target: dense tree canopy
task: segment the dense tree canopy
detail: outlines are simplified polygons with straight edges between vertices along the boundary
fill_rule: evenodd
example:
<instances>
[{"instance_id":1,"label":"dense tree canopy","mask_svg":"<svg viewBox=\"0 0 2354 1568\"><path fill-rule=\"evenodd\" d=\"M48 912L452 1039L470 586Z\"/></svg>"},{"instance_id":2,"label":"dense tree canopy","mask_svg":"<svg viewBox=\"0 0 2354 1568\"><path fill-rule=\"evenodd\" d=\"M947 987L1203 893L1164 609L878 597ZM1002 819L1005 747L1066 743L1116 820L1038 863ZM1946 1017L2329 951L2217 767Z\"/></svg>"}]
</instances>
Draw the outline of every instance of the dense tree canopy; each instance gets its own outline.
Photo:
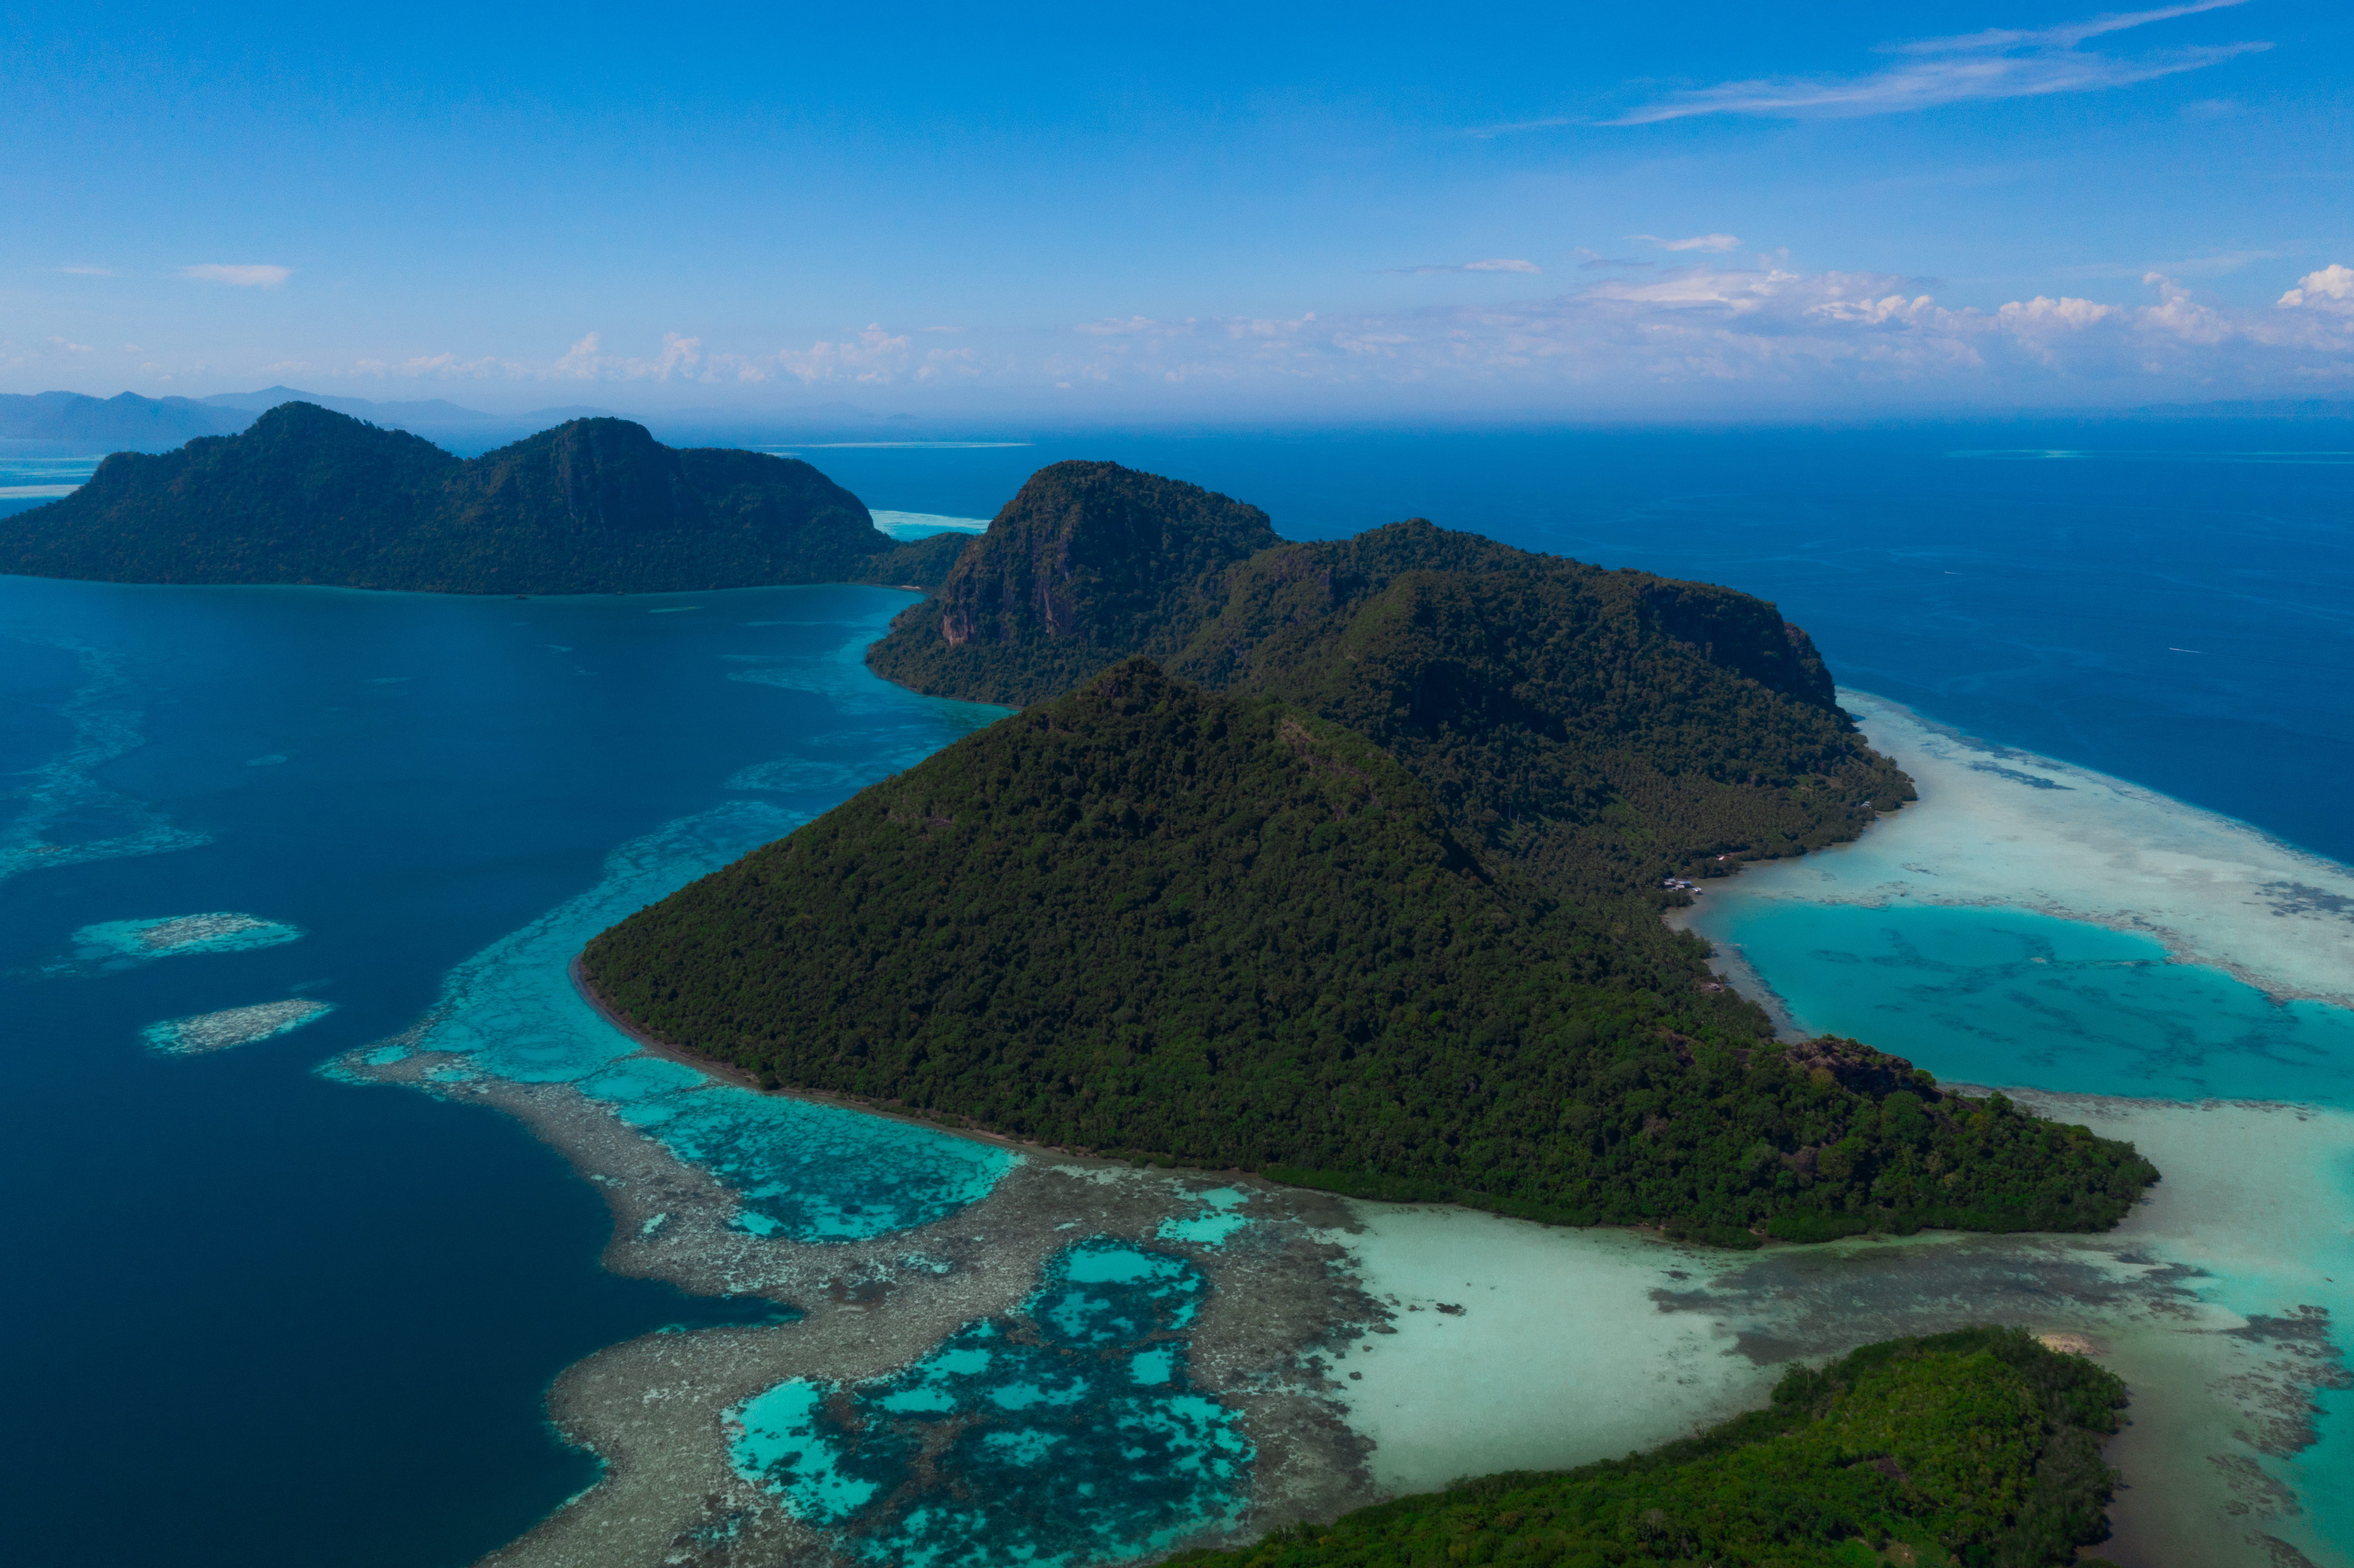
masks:
<instances>
[{"instance_id":1,"label":"dense tree canopy","mask_svg":"<svg viewBox=\"0 0 2354 1568\"><path fill-rule=\"evenodd\" d=\"M1414 519L1336 543L1282 544L1239 503L1111 465L1063 463L1040 471L960 563L935 599L904 614L868 656L876 672L930 694L1017 705L1044 699L1129 654L1148 653L1177 674L1216 689L1278 694L1377 740L1424 782L1459 834L1564 895L1603 896L1845 840L1914 795L1910 779L1868 747L1834 701L1830 677L1808 638L1762 600L1728 589L1537 555ZM1152 504L1199 535L1190 546L1121 553L1121 542L1145 532L1133 514Z\"/></svg>"},{"instance_id":2,"label":"dense tree canopy","mask_svg":"<svg viewBox=\"0 0 2354 1568\"><path fill-rule=\"evenodd\" d=\"M1414 777L1373 742L1274 698L1208 694L1138 659L955 746L599 937L583 957L587 975L608 1001L658 1035L788 1083L895 1100L1061 1144L1262 1170L1281 1179L1367 1194L1441 1198L1573 1222L1644 1223L1744 1245L1756 1230L1806 1240L1867 1228L2086 1229L2112 1224L2154 1173L2126 1148L1985 1101L1947 1095L1903 1064L1844 1042L1785 1051L1758 1011L1711 984L1698 948L1636 904L1565 902L1464 840Z\"/></svg>"},{"instance_id":3,"label":"dense tree canopy","mask_svg":"<svg viewBox=\"0 0 2354 1568\"><path fill-rule=\"evenodd\" d=\"M1795 1370L1776 1388L1769 1406L1647 1454L1563 1473L1500 1475L1365 1509L1326 1525L1296 1526L1242 1551L1183 1552L1171 1568L1441 1568L1502 1561L1546 1568L1866 1568L1884 1563L1964 1564L1976 1568L2055 1568L2078 1562L2077 1547L2106 1538L2105 1507L2116 1479L2099 1457L2099 1439L2116 1429L2124 1386L2092 1362L2048 1350L2020 1330L1978 1329L1866 1347L1819 1371Z\"/></svg>"},{"instance_id":4,"label":"dense tree canopy","mask_svg":"<svg viewBox=\"0 0 2354 1568\"><path fill-rule=\"evenodd\" d=\"M136 582L310 584L458 593L644 592L842 580L928 586L940 580L968 540L949 536L902 546L875 529L864 504L805 462L743 450L667 449L637 424L615 418L578 419L467 461L417 438L298 401L268 411L241 434L202 438L164 454L112 453L80 489L56 503L0 521L0 572Z\"/></svg>"}]
</instances>

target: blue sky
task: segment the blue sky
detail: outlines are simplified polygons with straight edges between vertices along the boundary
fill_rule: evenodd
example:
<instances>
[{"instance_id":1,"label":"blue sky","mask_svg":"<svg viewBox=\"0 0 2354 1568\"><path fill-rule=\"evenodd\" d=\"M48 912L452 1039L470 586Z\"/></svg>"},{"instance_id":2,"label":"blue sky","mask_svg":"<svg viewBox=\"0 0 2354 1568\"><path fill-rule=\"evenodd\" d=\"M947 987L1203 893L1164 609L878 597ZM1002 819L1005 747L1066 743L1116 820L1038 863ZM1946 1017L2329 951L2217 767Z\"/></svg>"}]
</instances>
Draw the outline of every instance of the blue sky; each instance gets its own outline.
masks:
<instances>
[{"instance_id":1,"label":"blue sky","mask_svg":"<svg viewBox=\"0 0 2354 1568\"><path fill-rule=\"evenodd\" d=\"M1923 5L1061 6L164 7L81 0L0 9L0 388L202 393L281 382L378 398L440 397L491 409L587 402L634 409L851 400L882 409L1121 418L1767 414L1859 408L2095 405L2354 393L2354 9L2263 0L2112 12L2046 0Z\"/></svg>"}]
</instances>

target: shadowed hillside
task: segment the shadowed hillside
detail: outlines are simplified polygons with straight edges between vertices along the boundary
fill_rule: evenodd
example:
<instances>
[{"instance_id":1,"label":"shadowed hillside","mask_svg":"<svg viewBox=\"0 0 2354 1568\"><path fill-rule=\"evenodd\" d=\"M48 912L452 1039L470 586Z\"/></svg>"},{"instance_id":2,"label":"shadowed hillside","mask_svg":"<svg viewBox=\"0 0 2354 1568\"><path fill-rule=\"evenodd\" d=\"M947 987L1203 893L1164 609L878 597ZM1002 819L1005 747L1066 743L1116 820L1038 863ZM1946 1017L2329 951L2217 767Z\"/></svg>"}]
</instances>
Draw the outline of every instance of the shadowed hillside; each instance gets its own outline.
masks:
<instances>
[{"instance_id":1,"label":"shadowed hillside","mask_svg":"<svg viewBox=\"0 0 2354 1568\"><path fill-rule=\"evenodd\" d=\"M648 592L812 582L938 583L965 542L960 537L899 546L875 529L864 504L807 463L746 451L667 449L637 424L615 418L580 418L466 461L418 439L306 404L292 403L266 412L241 435L203 438L162 456L117 451L71 496L0 522L0 572L130 582L313 584L454 593Z\"/></svg>"}]
</instances>

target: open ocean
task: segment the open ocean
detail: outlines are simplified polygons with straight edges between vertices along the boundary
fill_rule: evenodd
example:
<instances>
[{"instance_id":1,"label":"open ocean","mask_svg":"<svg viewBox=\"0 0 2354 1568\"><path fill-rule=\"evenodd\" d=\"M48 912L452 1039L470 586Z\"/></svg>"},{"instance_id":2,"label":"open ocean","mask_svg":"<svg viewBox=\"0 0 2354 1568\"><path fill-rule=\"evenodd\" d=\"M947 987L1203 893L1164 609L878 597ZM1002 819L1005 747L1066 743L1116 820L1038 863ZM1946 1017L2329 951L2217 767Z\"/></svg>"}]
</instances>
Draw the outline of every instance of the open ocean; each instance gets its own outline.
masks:
<instances>
[{"instance_id":1,"label":"open ocean","mask_svg":"<svg viewBox=\"0 0 2354 1568\"><path fill-rule=\"evenodd\" d=\"M20 1221L0 1305L12 1420L0 1489L13 1561L292 1568L460 1564L502 1543L595 1478L595 1463L555 1441L539 1407L548 1380L591 1350L662 1326L761 1319L771 1312L600 1271L607 1217L598 1195L514 1121L315 1074L326 1057L413 1029L470 961L603 884L615 853L684 821L734 823L697 854L746 848L993 716L898 692L864 674L856 652L908 596L859 588L514 602L299 589L125 588L0 577L0 970L9 1080L0 1166ZM2153 790L2183 813L2221 815L2324 862L2354 863L2354 428L2169 420L1749 431L1101 433L1006 446L791 447L880 510L985 519L1042 463L1107 457L1254 501L1291 537L1332 537L1409 515L1587 560L1726 583L1769 599L1811 632L1841 683L1989 743ZM1945 1075L2083 1092L2349 1102L2354 1042L2345 1009L2308 1001L2295 1017L2219 969L2168 965L2096 927L2055 934L2004 909L1827 913L1798 899L1744 909L1751 960L1805 1024L1858 1032ZM2322 1446L2291 1468L2328 1544L2354 1551L2346 1395L2326 1395ZM2077 1001L2107 1021L2096 1045L2013 981L2053 956L2070 960ZM233 1051L174 1054L171 1021L281 1002ZM217 913L254 921L168 930L178 948L143 946L143 922ZM60 482L54 465L0 478L0 493Z\"/></svg>"}]
</instances>

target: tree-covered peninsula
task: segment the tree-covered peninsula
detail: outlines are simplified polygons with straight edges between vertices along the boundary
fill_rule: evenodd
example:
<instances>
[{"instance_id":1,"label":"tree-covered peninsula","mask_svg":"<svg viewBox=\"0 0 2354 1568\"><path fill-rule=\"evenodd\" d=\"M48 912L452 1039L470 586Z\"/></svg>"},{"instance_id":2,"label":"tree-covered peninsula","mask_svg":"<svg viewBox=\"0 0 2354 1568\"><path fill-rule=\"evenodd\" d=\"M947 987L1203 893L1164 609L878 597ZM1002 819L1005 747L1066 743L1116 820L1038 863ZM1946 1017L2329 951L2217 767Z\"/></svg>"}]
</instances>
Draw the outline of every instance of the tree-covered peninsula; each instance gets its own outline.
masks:
<instances>
[{"instance_id":1,"label":"tree-covered peninsula","mask_svg":"<svg viewBox=\"0 0 2354 1568\"><path fill-rule=\"evenodd\" d=\"M164 454L112 453L80 489L55 503L0 521L0 572L126 582L297 584L472 594L642 592L842 581L928 587L941 580L967 539L949 536L901 546L876 530L864 503L806 462L737 450L665 448L641 425L617 418L579 418L463 461L420 439L302 402L273 408L240 434L202 438Z\"/></svg>"},{"instance_id":2,"label":"tree-covered peninsula","mask_svg":"<svg viewBox=\"0 0 2354 1568\"><path fill-rule=\"evenodd\" d=\"M1846 1041L1779 1045L1761 1012L1711 982L1698 943L1665 931L1651 906L1627 896L1564 896L1466 834L1416 776L1375 741L1278 697L1204 692L1138 658L960 743L599 936L582 957L595 991L644 1031L779 1083L888 1100L1055 1144L1247 1170L1349 1193L1452 1201L1571 1223L1646 1224L1732 1245L1929 1225L1992 1230L2106 1228L2155 1175L2127 1147L2027 1116L2002 1100L1950 1095L1905 1063Z\"/></svg>"},{"instance_id":3,"label":"tree-covered peninsula","mask_svg":"<svg viewBox=\"0 0 2354 1568\"><path fill-rule=\"evenodd\" d=\"M2099 1455L2101 1438L2116 1430L2125 1391L2117 1378L2081 1358L2052 1351L2019 1330L1980 1329L1867 1346L1819 1371L1793 1370L1776 1389L1768 1406L1649 1453L1561 1473L1499 1475L1362 1510L1327 1525L1299 1525L1240 1551L1182 1552L1170 1568L1403 1568L1506 1561L1543 1568L1864 1568L1892 1563L1980 1565L1984 1568L2057 1568L2080 1562L2077 1548L2107 1538L2105 1510L2116 1478Z\"/></svg>"}]
</instances>

